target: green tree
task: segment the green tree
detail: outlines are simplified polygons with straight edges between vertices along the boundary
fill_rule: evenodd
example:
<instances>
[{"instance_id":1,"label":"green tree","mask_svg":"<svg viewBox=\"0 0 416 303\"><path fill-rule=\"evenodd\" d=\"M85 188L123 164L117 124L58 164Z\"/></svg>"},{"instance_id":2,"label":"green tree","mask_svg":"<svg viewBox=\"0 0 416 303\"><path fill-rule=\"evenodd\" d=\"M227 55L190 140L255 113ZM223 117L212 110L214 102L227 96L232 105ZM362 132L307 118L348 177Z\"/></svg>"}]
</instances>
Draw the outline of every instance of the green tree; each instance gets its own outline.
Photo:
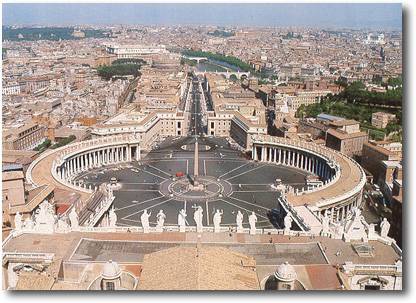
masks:
<instances>
[{"instance_id":1,"label":"green tree","mask_svg":"<svg viewBox=\"0 0 416 303\"><path fill-rule=\"evenodd\" d=\"M230 80L234 82L237 82L238 80L237 76L233 74L231 75L230 76Z\"/></svg>"},{"instance_id":2,"label":"green tree","mask_svg":"<svg viewBox=\"0 0 416 303\"><path fill-rule=\"evenodd\" d=\"M142 65L128 63L125 63L121 64L114 64L110 66L105 65L97 68L98 75L103 78L107 80L109 80L114 76L121 76L132 75L136 77L140 74L139 70L141 66Z\"/></svg>"}]
</instances>

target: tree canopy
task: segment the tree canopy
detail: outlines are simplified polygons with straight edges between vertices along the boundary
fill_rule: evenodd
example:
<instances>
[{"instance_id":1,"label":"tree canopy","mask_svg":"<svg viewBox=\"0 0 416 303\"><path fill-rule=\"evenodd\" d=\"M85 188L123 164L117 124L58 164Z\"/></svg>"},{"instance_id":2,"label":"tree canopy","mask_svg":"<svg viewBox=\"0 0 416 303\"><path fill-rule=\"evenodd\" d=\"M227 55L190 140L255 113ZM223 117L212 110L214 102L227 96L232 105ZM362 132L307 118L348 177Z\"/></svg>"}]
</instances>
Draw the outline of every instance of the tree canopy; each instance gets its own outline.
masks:
<instances>
[{"instance_id":1,"label":"tree canopy","mask_svg":"<svg viewBox=\"0 0 416 303\"><path fill-rule=\"evenodd\" d=\"M136 64L127 63L125 64L113 64L110 66L105 65L97 68L98 75L107 80L109 80L114 76L122 76L131 75L135 77L136 77L140 74L139 70L141 66L142 65Z\"/></svg>"},{"instance_id":2,"label":"tree canopy","mask_svg":"<svg viewBox=\"0 0 416 303\"><path fill-rule=\"evenodd\" d=\"M302 105L298 108L296 115L301 118L311 117L315 117L322 113L329 114L355 120L360 122L362 128L369 131L371 138L379 140L383 139L385 135L394 134L398 134L394 138L401 138L402 128L401 88L399 92L395 92L396 100L392 101L393 107L389 107L391 102L387 102L392 94L390 89L383 93L379 93L367 92L363 83L359 82L354 82L348 86L344 91L336 95L329 94L318 103L312 104L308 106ZM381 111L386 111L396 114L396 120L389 123L385 129L379 129L371 125L371 120L372 114ZM374 100L388 100L385 102L377 102Z\"/></svg>"},{"instance_id":3,"label":"tree canopy","mask_svg":"<svg viewBox=\"0 0 416 303\"><path fill-rule=\"evenodd\" d=\"M373 92L367 91L365 86L361 81L356 81L347 86L341 93L336 96L336 99L341 100L345 100L349 103L357 103L385 107L402 107L402 87L398 87L394 89L390 89L385 92Z\"/></svg>"}]
</instances>

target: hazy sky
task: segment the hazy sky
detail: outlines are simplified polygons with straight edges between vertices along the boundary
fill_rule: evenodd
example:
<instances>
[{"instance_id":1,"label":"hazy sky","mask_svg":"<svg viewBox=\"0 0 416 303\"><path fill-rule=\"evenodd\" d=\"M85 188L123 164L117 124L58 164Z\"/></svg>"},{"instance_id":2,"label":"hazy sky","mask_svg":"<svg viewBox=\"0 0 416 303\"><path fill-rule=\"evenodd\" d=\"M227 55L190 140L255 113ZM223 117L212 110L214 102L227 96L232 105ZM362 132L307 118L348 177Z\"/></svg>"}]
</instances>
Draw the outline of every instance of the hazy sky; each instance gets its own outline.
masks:
<instances>
[{"instance_id":1,"label":"hazy sky","mask_svg":"<svg viewBox=\"0 0 416 303\"><path fill-rule=\"evenodd\" d=\"M344 4L340 3L330 4L285 4L281 3L267 4L223 4L219 3L199 4L90 4L75 3L69 4L60 3L53 4L14 3L16 4L3 4L3 25L28 25L32 24L43 25L105 24L175 25L198 24L206 25L273 26L290 26L335 27L386 29L390 28L401 29L402 21L401 3L389 4L366 4L354 3Z\"/></svg>"}]
</instances>

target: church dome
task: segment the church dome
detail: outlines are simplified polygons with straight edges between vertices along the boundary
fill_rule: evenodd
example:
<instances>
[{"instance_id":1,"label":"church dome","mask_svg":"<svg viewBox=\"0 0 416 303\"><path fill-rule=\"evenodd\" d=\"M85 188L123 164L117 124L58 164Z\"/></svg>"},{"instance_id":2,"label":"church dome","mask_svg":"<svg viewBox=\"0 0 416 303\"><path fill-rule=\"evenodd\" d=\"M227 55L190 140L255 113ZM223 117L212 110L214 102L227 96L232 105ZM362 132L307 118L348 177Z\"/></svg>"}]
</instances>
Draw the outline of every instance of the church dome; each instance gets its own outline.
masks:
<instances>
[{"instance_id":1,"label":"church dome","mask_svg":"<svg viewBox=\"0 0 416 303\"><path fill-rule=\"evenodd\" d=\"M114 262L111 260L109 260L104 266L102 274L102 278L107 279L113 279L117 278L121 275L121 271L117 263L118 262Z\"/></svg>"},{"instance_id":2,"label":"church dome","mask_svg":"<svg viewBox=\"0 0 416 303\"><path fill-rule=\"evenodd\" d=\"M278 280L288 282L296 280L297 276L296 272L293 266L291 265L287 262L283 263L278 266L274 275Z\"/></svg>"}]
</instances>

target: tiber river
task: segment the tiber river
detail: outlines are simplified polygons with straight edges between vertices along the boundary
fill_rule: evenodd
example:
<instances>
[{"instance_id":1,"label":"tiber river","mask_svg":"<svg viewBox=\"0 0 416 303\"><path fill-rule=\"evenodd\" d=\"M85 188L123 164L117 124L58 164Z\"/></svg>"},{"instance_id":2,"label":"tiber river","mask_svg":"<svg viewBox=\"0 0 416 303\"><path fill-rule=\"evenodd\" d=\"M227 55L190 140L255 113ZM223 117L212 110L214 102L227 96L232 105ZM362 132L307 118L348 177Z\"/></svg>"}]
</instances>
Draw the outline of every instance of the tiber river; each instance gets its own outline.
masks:
<instances>
[{"instance_id":1,"label":"tiber river","mask_svg":"<svg viewBox=\"0 0 416 303\"><path fill-rule=\"evenodd\" d=\"M211 59L208 59L208 61L200 61L200 63L196 65L196 67L197 71L201 72L208 71L215 72L215 71L219 72L223 72L227 71L227 69L231 71L237 71L240 69L239 68L224 62Z\"/></svg>"}]
</instances>

